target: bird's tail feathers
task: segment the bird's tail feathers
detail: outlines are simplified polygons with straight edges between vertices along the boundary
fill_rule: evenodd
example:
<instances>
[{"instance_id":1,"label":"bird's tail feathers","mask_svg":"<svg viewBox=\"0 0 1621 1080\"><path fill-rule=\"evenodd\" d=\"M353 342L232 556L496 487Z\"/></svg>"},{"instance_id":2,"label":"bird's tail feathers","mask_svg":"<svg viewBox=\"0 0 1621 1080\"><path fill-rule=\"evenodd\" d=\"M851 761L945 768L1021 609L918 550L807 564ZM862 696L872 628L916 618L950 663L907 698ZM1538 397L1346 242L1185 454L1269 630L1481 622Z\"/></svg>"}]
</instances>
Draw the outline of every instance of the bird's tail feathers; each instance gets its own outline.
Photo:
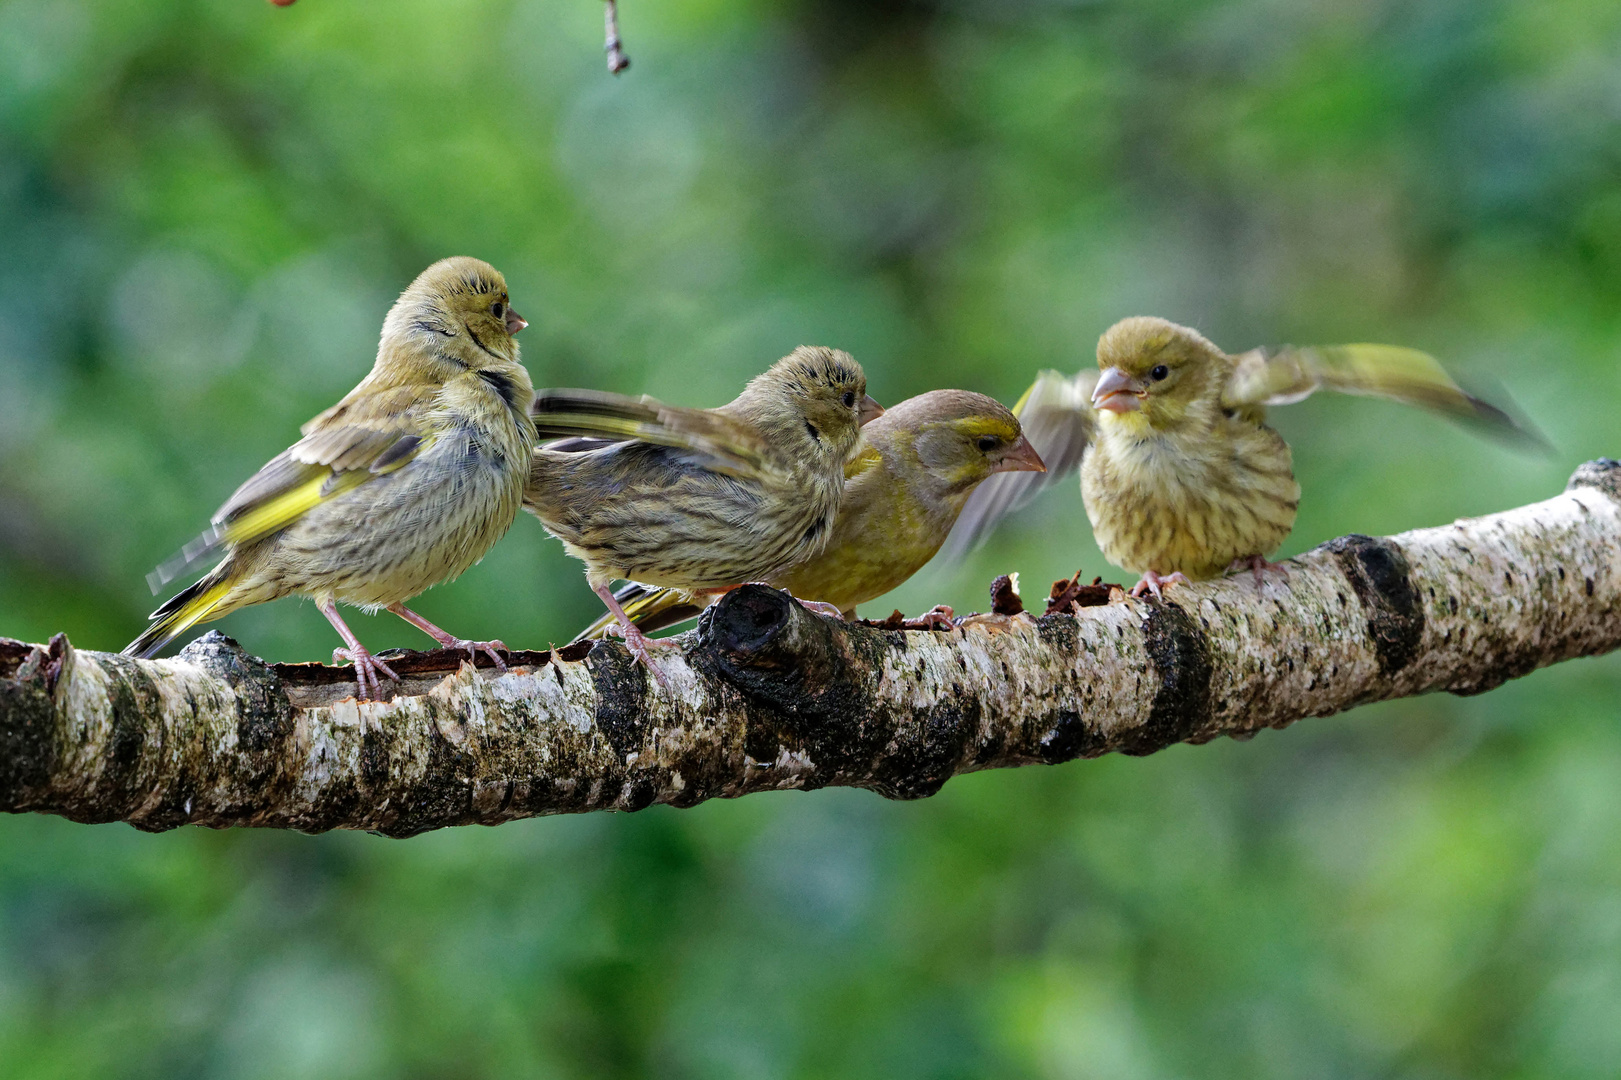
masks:
<instances>
[{"instance_id":1,"label":"bird's tail feathers","mask_svg":"<svg viewBox=\"0 0 1621 1080\"><path fill-rule=\"evenodd\" d=\"M614 593L615 598L636 627L647 634L696 618L704 608L689 593L678 589L655 587L629 582ZM610 613L606 612L577 636L573 641L598 640L607 638L617 619Z\"/></svg>"},{"instance_id":2,"label":"bird's tail feathers","mask_svg":"<svg viewBox=\"0 0 1621 1080\"><path fill-rule=\"evenodd\" d=\"M149 627L123 650L123 654L144 659L151 657L176 637L198 623L207 620L224 599L232 586L223 565L168 600L151 615Z\"/></svg>"}]
</instances>

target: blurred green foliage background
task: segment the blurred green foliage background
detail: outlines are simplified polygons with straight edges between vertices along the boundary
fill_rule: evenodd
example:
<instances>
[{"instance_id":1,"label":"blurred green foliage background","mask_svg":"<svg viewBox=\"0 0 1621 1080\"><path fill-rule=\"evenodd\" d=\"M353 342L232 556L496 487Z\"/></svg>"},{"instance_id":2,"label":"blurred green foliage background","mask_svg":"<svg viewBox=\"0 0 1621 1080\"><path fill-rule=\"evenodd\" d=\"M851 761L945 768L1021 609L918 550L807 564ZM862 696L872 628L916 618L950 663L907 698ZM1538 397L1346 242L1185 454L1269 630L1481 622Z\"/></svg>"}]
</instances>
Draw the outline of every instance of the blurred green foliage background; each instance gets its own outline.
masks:
<instances>
[{"instance_id":1,"label":"blurred green foliage background","mask_svg":"<svg viewBox=\"0 0 1621 1080\"><path fill-rule=\"evenodd\" d=\"M1014 399L1039 367L1078 368L1116 317L1150 312L1197 325L1230 350L1268 342L1392 341L1431 349L1477 387L1508 395L1552 438L1556 455L1529 459L1392 404L1324 397L1276 413L1306 492L1289 554L1345 532L1390 533L1551 496L1581 460L1621 450L1621 4L1586 0L623 0L630 72L605 74L596 0L305 0L285 10L252 0L0 0L0 633L116 650L154 606L142 575L193 535L230 490L365 373L385 306L420 268L445 254L477 254L502 268L531 327L520 340L537 384L596 386L709 405L802 341L844 346L864 362L881 402L950 384ZM181 831L159 836L29 817L0 820L0 1076L95 1077L1189 1077L1614 1077L1621 1067L1621 657L1565 664L1479 698L1423 697L1234 743L962 778L916 805L845 790L444 832L415 839ZM430 619L527 648L564 640L600 610L560 548L525 517L479 568L420 601ZM1049 496L964 568L927 568L893 603L979 608L993 573L1022 570L1028 593L1078 568L1105 574L1074 489ZM338 643L313 606L288 601L229 617L220 627L273 659L321 659ZM388 616L356 622L374 649L428 642Z\"/></svg>"}]
</instances>

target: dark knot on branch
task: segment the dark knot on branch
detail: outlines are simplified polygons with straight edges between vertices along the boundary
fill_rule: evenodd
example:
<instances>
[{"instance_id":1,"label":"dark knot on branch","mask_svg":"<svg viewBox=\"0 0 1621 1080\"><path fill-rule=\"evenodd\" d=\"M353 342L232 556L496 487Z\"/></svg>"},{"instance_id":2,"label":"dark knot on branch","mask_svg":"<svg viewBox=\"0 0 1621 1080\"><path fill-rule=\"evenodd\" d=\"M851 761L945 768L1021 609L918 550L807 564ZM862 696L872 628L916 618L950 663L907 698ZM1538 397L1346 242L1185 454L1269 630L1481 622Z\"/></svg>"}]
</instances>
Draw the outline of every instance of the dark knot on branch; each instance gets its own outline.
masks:
<instances>
[{"instance_id":1,"label":"dark knot on branch","mask_svg":"<svg viewBox=\"0 0 1621 1080\"><path fill-rule=\"evenodd\" d=\"M808 611L785 591L752 583L733 590L705 611L698 628L699 654L726 679L752 697L768 702L799 727L826 722L836 713L848 714L867 694L862 690L860 665L851 666L850 636L860 629Z\"/></svg>"},{"instance_id":2,"label":"dark knot on branch","mask_svg":"<svg viewBox=\"0 0 1621 1080\"><path fill-rule=\"evenodd\" d=\"M1327 543L1322 548L1333 555L1353 589L1366 617L1381 674L1388 678L1403 670L1419 652L1425 627L1424 611L1412 583L1410 563L1400 546L1392 540L1352 534Z\"/></svg>"},{"instance_id":3,"label":"dark knot on branch","mask_svg":"<svg viewBox=\"0 0 1621 1080\"><path fill-rule=\"evenodd\" d=\"M815 763L802 785L807 788L842 782L866 787L890 798L909 799L931 795L958 770L981 721L979 705L970 692L962 702L952 693L931 704L903 706L880 692L888 665L908 662L909 652L907 633L850 623L808 611L787 593L761 585L748 585L731 592L706 611L700 622L695 661L738 689L748 702L746 748L752 760Z\"/></svg>"}]
</instances>

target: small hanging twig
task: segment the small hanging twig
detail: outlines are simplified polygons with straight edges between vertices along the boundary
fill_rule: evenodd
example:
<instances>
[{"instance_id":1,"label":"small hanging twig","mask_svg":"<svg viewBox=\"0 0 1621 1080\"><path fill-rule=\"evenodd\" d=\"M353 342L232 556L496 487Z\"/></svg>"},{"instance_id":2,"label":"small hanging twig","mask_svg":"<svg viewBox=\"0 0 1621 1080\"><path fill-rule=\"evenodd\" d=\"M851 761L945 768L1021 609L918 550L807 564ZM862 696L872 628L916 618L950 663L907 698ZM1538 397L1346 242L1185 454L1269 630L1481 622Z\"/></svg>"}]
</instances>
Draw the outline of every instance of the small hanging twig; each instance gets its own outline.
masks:
<instances>
[{"instance_id":1,"label":"small hanging twig","mask_svg":"<svg viewBox=\"0 0 1621 1080\"><path fill-rule=\"evenodd\" d=\"M616 75L630 66L630 59L623 51L617 23L617 0L605 0L605 51L607 55L607 65L609 72Z\"/></svg>"}]
</instances>

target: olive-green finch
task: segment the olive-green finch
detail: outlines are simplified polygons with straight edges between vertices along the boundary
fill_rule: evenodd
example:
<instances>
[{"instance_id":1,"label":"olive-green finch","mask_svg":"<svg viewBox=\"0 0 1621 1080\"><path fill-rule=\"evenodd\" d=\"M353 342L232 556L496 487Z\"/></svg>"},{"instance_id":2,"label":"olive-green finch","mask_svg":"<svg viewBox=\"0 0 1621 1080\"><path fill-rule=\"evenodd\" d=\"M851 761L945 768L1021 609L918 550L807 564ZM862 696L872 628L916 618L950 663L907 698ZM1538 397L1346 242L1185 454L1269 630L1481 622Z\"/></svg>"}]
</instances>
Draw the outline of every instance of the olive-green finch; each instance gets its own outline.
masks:
<instances>
[{"instance_id":1,"label":"olive-green finch","mask_svg":"<svg viewBox=\"0 0 1621 1080\"><path fill-rule=\"evenodd\" d=\"M766 580L802 599L828 604L853 620L856 607L903 584L936 554L973 491L986 479L1001 472L1043 470L1043 463L1021 432L1019 421L1005 406L979 393L940 389L900 402L863 428L864 448L846 467L842 500L826 549ZM615 595L637 626L649 632L691 618L701 610L700 600L678 590L631 584ZM583 632L581 637L600 637L610 623L604 618Z\"/></svg>"},{"instance_id":2,"label":"olive-green finch","mask_svg":"<svg viewBox=\"0 0 1621 1080\"><path fill-rule=\"evenodd\" d=\"M1257 350L1230 356L1192 329L1151 316L1121 320L1102 335L1097 348L1098 369L1068 378L1056 372L1043 372L1016 409L1028 435L1051 469L1046 477L1003 476L981 487L964 513L951 546L957 552L971 545L1040 486L1079 467L1084 501L1100 549L1112 563L1142 575L1132 594L1159 593L1164 584L1213 577L1242 565L1253 569L1259 583L1267 559L1292 529L1300 496L1287 443L1265 423L1265 405L1297 402L1321 387L1410 403L1502 433L1526 435L1503 411L1461 390L1434 358L1417 350L1372 344Z\"/></svg>"},{"instance_id":3,"label":"olive-green finch","mask_svg":"<svg viewBox=\"0 0 1621 1080\"><path fill-rule=\"evenodd\" d=\"M157 585L221 550L225 557L201 579L157 609L147 630L123 651L146 658L192 626L249 606L291 595L309 596L347 644L333 656L352 660L361 698L378 696L378 676L398 677L359 642L336 611L338 601L370 611L387 608L448 647L486 652L500 666L499 643L456 638L403 606L432 585L454 579L479 560L510 527L520 506L535 434L528 412L534 390L513 336L527 324L511 307L505 281L493 266L460 256L433 264L406 288L385 319L373 369L353 391L302 428L303 437L243 484L214 516L210 529L156 575Z\"/></svg>"},{"instance_id":4,"label":"olive-green finch","mask_svg":"<svg viewBox=\"0 0 1621 1080\"><path fill-rule=\"evenodd\" d=\"M634 656L651 667L646 637L623 612L608 586L619 578L706 595L770 577L820 551L828 541L842 492L845 465L860 445L860 425L883 411L866 393L865 373L849 354L825 347L801 347L752 380L735 401L715 409L678 408L649 399L582 391L546 390L535 397L534 414L540 436L563 440L535 450L523 505L586 566L588 583L609 609Z\"/></svg>"}]
</instances>

